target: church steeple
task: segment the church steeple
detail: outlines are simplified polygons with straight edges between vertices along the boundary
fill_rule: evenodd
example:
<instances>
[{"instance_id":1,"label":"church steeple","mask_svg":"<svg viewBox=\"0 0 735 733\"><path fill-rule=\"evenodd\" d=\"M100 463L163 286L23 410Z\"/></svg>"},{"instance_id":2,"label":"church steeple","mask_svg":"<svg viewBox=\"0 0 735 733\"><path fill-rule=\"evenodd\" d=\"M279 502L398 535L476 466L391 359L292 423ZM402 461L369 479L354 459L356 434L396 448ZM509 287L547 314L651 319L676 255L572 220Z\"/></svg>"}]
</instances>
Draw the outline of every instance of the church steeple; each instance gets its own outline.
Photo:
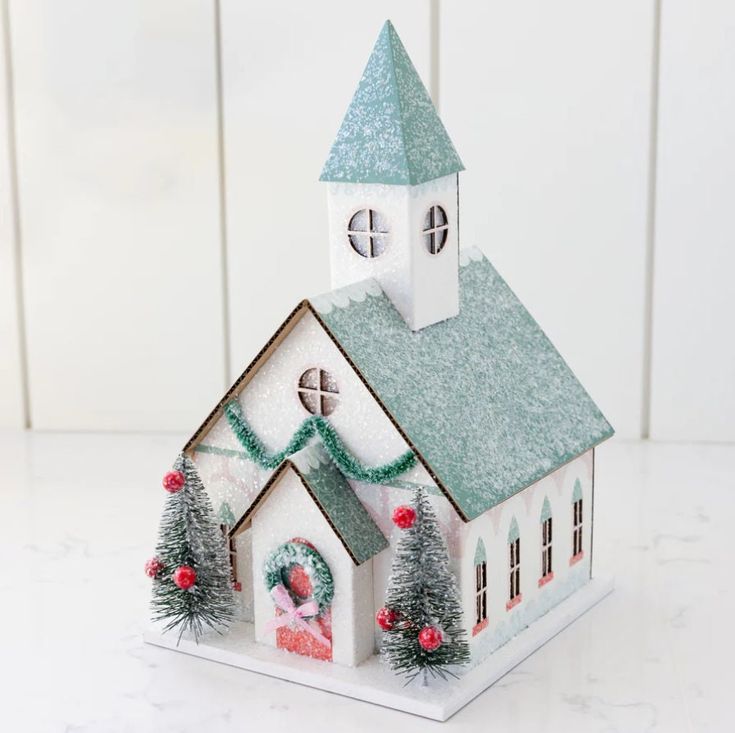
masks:
<instances>
[{"instance_id":1,"label":"church steeple","mask_svg":"<svg viewBox=\"0 0 735 733\"><path fill-rule=\"evenodd\" d=\"M431 99L392 24L388 19L383 26L320 176L321 181L360 183L380 183L394 185L416 185L464 170L462 163L435 109Z\"/></svg>"},{"instance_id":2,"label":"church steeple","mask_svg":"<svg viewBox=\"0 0 735 733\"><path fill-rule=\"evenodd\" d=\"M412 330L417 330L458 314L459 306L458 281L458 174L464 168L424 86L391 22L385 22L319 178L328 183L332 287L338 287L370 277L376 278Z\"/></svg>"}]
</instances>

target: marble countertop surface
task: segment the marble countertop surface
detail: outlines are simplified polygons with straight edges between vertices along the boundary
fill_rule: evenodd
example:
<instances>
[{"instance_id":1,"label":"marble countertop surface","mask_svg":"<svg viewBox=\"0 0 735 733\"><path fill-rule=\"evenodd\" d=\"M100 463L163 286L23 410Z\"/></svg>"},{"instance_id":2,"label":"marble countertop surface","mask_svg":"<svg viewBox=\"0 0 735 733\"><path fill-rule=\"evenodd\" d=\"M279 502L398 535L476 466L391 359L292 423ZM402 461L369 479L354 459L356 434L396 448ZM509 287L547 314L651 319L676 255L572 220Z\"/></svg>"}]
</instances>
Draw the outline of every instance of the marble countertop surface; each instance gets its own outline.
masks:
<instances>
[{"instance_id":1,"label":"marble countertop surface","mask_svg":"<svg viewBox=\"0 0 735 733\"><path fill-rule=\"evenodd\" d=\"M593 733L661 731L669 733L731 730L735 608L735 446L609 442L597 451L594 569L616 575L616 592L445 723L434 722L147 645L141 641L148 614L149 583L142 564L152 554L163 496L159 481L183 439L174 435L18 433L0 433L0 550L4 565L0 574L0 695L3 729L11 733L228 731L309 733L313 731L477 731Z\"/></svg>"}]
</instances>

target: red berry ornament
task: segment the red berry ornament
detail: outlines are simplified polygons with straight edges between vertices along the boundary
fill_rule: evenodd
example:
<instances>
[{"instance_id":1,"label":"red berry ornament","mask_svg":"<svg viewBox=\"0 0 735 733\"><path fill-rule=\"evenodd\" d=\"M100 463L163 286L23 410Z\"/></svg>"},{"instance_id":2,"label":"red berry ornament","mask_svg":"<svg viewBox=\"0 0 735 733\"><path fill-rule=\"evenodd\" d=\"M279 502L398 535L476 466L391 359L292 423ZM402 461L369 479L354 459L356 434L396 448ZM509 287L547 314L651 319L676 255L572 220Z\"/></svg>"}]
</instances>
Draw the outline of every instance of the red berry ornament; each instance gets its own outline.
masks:
<instances>
[{"instance_id":1,"label":"red berry ornament","mask_svg":"<svg viewBox=\"0 0 735 733\"><path fill-rule=\"evenodd\" d=\"M158 557L154 557L145 562L145 572L147 576L151 578L155 578L164 567L162 562Z\"/></svg>"},{"instance_id":2,"label":"red berry ornament","mask_svg":"<svg viewBox=\"0 0 735 733\"><path fill-rule=\"evenodd\" d=\"M180 471L176 470L174 471L170 471L165 474L162 482L164 489L170 493L175 493L185 486L185 475Z\"/></svg>"},{"instance_id":3,"label":"red berry ornament","mask_svg":"<svg viewBox=\"0 0 735 733\"><path fill-rule=\"evenodd\" d=\"M395 525L402 529L408 529L414 524L416 517L416 512L411 506L403 505L397 507L393 512L392 518Z\"/></svg>"},{"instance_id":4,"label":"red berry ornament","mask_svg":"<svg viewBox=\"0 0 735 733\"><path fill-rule=\"evenodd\" d=\"M192 567L184 565L177 568L174 572L172 576L173 581L177 586L183 590L187 590L195 584L196 580L196 572Z\"/></svg>"},{"instance_id":5,"label":"red berry ornament","mask_svg":"<svg viewBox=\"0 0 735 733\"><path fill-rule=\"evenodd\" d=\"M441 630L433 626L426 626L418 633L418 640L421 647L427 651L434 651L443 643L443 636Z\"/></svg>"},{"instance_id":6,"label":"red berry ornament","mask_svg":"<svg viewBox=\"0 0 735 733\"><path fill-rule=\"evenodd\" d=\"M398 614L395 610L385 607L383 607L376 612L376 621L380 628L385 631L391 630L394 626L398 618Z\"/></svg>"}]
</instances>

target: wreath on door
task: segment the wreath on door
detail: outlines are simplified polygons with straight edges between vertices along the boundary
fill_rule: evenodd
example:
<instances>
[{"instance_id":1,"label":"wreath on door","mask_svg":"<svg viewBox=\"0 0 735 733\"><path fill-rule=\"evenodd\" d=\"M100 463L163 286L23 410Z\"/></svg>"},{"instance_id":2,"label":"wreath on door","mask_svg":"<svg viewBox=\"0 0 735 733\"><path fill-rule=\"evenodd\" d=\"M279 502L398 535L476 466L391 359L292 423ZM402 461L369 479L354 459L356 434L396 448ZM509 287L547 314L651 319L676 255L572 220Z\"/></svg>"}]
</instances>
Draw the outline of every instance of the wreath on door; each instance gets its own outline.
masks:
<instances>
[{"instance_id":1,"label":"wreath on door","mask_svg":"<svg viewBox=\"0 0 735 733\"><path fill-rule=\"evenodd\" d=\"M328 565L315 549L301 542L286 542L275 549L266 560L264 568L264 576L266 587L270 594L276 586L282 585L294 595L289 586L289 571L295 565L301 566L306 573L312 586L312 596L318 607L317 612L304 617L313 617L318 615L328 608L333 598L334 592L334 581Z\"/></svg>"}]
</instances>

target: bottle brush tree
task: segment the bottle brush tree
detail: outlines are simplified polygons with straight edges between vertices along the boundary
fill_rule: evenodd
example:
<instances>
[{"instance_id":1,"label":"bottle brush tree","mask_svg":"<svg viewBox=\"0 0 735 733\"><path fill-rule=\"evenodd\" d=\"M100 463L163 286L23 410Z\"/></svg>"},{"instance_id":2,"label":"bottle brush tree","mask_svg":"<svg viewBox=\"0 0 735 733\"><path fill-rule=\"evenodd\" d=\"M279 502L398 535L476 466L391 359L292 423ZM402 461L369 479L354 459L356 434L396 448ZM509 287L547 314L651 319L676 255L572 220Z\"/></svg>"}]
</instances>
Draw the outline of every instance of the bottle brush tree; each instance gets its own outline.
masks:
<instances>
[{"instance_id":1,"label":"bottle brush tree","mask_svg":"<svg viewBox=\"0 0 735 733\"><path fill-rule=\"evenodd\" d=\"M193 462L182 454L176 460L173 471L166 474L163 481L164 488L169 492L161 519L156 554L146 565L146 573L153 578L153 594L152 605L154 621L165 621L164 631L179 628L179 641L184 632L190 632L197 642L207 626L221 632L233 619L234 603L229 555L224 538L203 485Z\"/></svg>"},{"instance_id":2,"label":"bottle brush tree","mask_svg":"<svg viewBox=\"0 0 735 733\"><path fill-rule=\"evenodd\" d=\"M421 674L425 685L428 675L444 678L448 675L456 676L450 668L467 663L470 657L466 634L462 624L462 612L458 588L449 565L448 552L434 512L423 489L418 487L411 505L401 506L394 511L393 522L403 530L394 558L386 596L386 605L377 613L377 621L383 632L381 655L395 672L406 675L409 682Z\"/></svg>"}]
</instances>

